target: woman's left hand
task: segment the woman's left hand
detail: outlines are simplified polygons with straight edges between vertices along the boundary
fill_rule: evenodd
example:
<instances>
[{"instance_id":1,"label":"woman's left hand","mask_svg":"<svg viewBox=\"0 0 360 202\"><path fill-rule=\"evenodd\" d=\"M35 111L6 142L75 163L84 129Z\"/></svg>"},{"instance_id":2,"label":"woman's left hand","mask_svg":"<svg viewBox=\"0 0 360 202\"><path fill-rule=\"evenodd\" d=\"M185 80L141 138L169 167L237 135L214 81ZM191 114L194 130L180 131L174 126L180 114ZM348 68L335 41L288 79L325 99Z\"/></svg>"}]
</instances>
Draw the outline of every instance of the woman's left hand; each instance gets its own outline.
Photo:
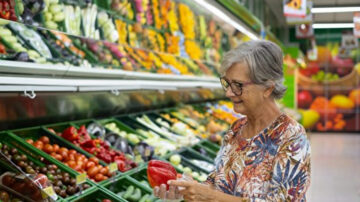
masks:
<instances>
[{"instance_id":1,"label":"woman's left hand","mask_svg":"<svg viewBox=\"0 0 360 202\"><path fill-rule=\"evenodd\" d=\"M183 194L184 199L186 202L197 201L216 201L215 199L215 195L211 194L216 190L213 189L208 185L201 184L195 181L174 180L172 180L167 183L170 185L179 187L179 192L182 196Z\"/></svg>"}]
</instances>

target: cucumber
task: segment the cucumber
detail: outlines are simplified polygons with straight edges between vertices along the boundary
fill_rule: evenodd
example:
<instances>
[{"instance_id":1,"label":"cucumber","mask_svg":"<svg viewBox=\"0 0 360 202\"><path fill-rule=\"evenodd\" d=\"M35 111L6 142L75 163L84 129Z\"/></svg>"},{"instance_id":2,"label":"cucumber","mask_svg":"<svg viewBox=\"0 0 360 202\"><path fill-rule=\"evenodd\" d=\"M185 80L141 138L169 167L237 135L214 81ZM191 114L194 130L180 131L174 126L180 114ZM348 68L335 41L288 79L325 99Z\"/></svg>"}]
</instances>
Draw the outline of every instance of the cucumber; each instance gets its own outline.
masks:
<instances>
[{"instance_id":1,"label":"cucumber","mask_svg":"<svg viewBox=\"0 0 360 202\"><path fill-rule=\"evenodd\" d=\"M151 196L148 194L144 194L146 195L143 195L139 201L140 202L146 202L146 200Z\"/></svg>"},{"instance_id":2,"label":"cucumber","mask_svg":"<svg viewBox=\"0 0 360 202\"><path fill-rule=\"evenodd\" d=\"M38 58L41 56L38 54L39 53L33 50L28 50L27 52L30 58Z\"/></svg>"},{"instance_id":3,"label":"cucumber","mask_svg":"<svg viewBox=\"0 0 360 202\"><path fill-rule=\"evenodd\" d=\"M12 35L11 31L8 29L4 28L0 28L0 36L4 38Z\"/></svg>"},{"instance_id":4,"label":"cucumber","mask_svg":"<svg viewBox=\"0 0 360 202\"><path fill-rule=\"evenodd\" d=\"M4 37L3 40L10 44L13 44L17 42L17 38L14 36L6 36L8 37Z\"/></svg>"},{"instance_id":5,"label":"cucumber","mask_svg":"<svg viewBox=\"0 0 360 202\"><path fill-rule=\"evenodd\" d=\"M133 193L134 191L134 186L131 186L127 188L126 192L123 196L124 200L125 199L129 198Z\"/></svg>"},{"instance_id":6,"label":"cucumber","mask_svg":"<svg viewBox=\"0 0 360 202\"><path fill-rule=\"evenodd\" d=\"M127 191L123 191L116 194L119 196L122 197L125 193Z\"/></svg>"},{"instance_id":7,"label":"cucumber","mask_svg":"<svg viewBox=\"0 0 360 202\"><path fill-rule=\"evenodd\" d=\"M138 201L139 201L139 200L141 197L141 190L138 188L136 188L133 194L128 198L130 201L135 201L133 202Z\"/></svg>"},{"instance_id":8,"label":"cucumber","mask_svg":"<svg viewBox=\"0 0 360 202\"><path fill-rule=\"evenodd\" d=\"M149 196L145 201L146 202L152 202L158 199L156 198L153 194Z\"/></svg>"},{"instance_id":9,"label":"cucumber","mask_svg":"<svg viewBox=\"0 0 360 202\"><path fill-rule=\"evenodd\" d=\"M13 44L12 43L12 48L17 52L18 52L23 48L21 44L17 43Z\"/></svg>"}]
</instances>

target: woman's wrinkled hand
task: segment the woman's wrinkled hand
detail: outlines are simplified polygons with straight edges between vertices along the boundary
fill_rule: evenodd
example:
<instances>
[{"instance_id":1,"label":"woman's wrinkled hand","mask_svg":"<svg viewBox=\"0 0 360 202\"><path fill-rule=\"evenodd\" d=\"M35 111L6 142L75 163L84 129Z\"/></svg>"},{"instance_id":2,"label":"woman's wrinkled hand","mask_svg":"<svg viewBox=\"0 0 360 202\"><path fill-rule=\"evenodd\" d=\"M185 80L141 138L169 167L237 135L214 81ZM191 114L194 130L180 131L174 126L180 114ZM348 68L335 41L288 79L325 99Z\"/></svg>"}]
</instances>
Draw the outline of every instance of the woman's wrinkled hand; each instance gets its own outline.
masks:
<instances>
[{"instance_id":1,"label":"woman's wrinkled hand","mask_svg":"<svg viewBox=\"0 0 360 202\"><path fill-rule=\"evenodd\" d=\"M163 200L180 200L182 199L182 195L179 192L179 191L178 187L170 185L169 188L169 190L166 190L166 186L167 185L163 184L159 186L161 187L156 186L153 190L154 196L155 196Z\"/></svg>"},{"instance_id":2,"label":"woman's wrinkled hand","mask_svg":"<svg viewBox=\"0 0 360 202\"><path fill-rule=\"evenodd\" d=\"M206 201L210 202L212 201L216 201L214 196L212 193L215 191L208 185L201 184L195 181L174 180L172 180L167 183L171 186L174 186L178 188L178 190L179 194L183 196L183 197L186 202L197 201Z\"/></svg>"}]
</instances>

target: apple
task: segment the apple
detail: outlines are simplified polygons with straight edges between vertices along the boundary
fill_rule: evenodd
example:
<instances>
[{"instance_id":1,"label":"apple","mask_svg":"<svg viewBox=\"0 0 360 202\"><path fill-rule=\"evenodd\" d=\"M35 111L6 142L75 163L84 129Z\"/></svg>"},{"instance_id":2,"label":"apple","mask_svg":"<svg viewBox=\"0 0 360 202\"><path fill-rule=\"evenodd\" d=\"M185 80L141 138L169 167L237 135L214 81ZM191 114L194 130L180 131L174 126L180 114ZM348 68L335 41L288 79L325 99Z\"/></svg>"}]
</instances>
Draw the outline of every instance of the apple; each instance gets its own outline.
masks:
<instances>
[{"instance_id":1,"label":"apple","mask_svg":"<svg viewBox=\"0 0 360 202\"><path fill-rule=\"evenodd\" d=\"M313 96L312 95L309 91L303 90L298 93L297 101L299 109L300 108L308 108L311 104L313 100Z\"/></svg>"}]
</instances>

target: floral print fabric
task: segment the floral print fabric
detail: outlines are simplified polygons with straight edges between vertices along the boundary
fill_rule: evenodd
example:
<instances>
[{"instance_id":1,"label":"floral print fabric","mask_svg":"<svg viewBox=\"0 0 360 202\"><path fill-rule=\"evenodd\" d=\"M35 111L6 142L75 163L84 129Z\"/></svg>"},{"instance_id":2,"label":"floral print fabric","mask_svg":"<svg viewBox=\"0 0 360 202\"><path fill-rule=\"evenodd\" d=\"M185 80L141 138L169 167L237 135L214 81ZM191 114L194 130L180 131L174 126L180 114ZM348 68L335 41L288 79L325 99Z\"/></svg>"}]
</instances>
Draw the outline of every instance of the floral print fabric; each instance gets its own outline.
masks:
<instances>
[{"instance_id":1,"label":"floral print fabric","mask_svg":"<svg viewBox=\"0 0 360 202\"><path fill-rule=\"evenodd\" d=\"M206 183L214 185L216 189L228 194L245 198L249 201L306 201L305 196L306 191L310 183L310 146L304 129L300 124L284 114L276 119L272 124L257 135L250 139L241 138L241 129L247 122L246 117L236 121L224 137L223 144L215 161L216 168L209 176Z\"/></svg>"}]
</instances>

